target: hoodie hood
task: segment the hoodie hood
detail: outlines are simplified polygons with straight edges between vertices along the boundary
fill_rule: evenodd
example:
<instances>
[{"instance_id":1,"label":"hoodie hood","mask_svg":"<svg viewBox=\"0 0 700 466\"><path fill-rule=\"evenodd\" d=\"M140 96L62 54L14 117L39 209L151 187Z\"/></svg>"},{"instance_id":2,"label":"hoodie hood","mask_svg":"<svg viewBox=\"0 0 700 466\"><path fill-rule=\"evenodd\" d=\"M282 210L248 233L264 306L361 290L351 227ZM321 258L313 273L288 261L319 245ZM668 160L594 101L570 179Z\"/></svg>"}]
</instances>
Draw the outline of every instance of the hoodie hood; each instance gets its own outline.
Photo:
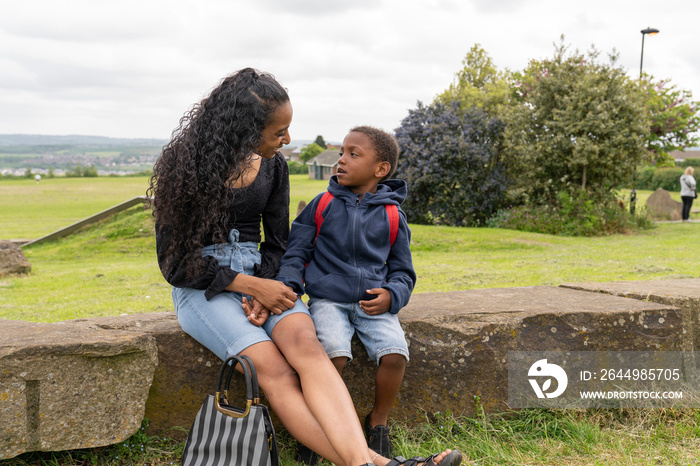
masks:
<instances>
[{"instance_id":1,"label":"hoodie hood","mask_svg":"<svg viewBox=\"0 0 700 466\"><path fill-rule=\"evenodd\" d=\"M361 203L369 205L383 205L390 204L401 205L405 200L407 193L407 185L404 180L396 179L389 179L378 184L376 193L367 193L362 196ZM354 204L360 196L353 193L345 187L340 185L337 180L337 176L333 175L330 179L329 183L328 190L335 197Z\"/></svg>"}]
</instances>

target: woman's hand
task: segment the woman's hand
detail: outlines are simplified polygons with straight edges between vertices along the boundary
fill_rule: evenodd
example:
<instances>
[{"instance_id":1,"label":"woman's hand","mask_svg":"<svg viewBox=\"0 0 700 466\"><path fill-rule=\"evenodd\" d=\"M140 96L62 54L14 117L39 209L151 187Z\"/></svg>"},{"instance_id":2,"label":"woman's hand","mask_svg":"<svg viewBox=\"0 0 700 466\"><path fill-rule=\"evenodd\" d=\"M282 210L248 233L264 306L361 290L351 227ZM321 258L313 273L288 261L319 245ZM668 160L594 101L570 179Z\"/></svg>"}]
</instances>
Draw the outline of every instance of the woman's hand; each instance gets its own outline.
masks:
<instances>
[{"instance_id":1,"label":"woman's hand","mask_svg":"<svg viewBox=\"0 0 700 466\"><path fill-rule=\"evenodd\" d=\"M289 287L283 283L276 280L260 279L261 282L260 287L253 296L267 309L274 314L279 314L293 307L298 297L296 293Z\"/></svg>"},{"instance_id":2,"label":"woman's hand","mask_svg":"<svg viewBox=\"0 0 700 466\"><path fill-rule=\"evenodd\" d=\"M242 297L242 306L244 311L250 322L259 327L263 325L268 319L270 314L268 310L264 308L260 302L252 298L250 302L246 297Z\"/></svg>"},{"instance_id":3,"label":"woman's hand","mask_svg":"<svg viewBox=\"0 0 700 466\"><path fill-rule=\"evenodd\" d=\"M296 293L289 287L280 281L260 278L242 274L238 274L234 280L226 289L229 291L233 291L252 296L264 307L274 314L279 314L293 307L298 297Z\"/></svg>"}]
</instances>

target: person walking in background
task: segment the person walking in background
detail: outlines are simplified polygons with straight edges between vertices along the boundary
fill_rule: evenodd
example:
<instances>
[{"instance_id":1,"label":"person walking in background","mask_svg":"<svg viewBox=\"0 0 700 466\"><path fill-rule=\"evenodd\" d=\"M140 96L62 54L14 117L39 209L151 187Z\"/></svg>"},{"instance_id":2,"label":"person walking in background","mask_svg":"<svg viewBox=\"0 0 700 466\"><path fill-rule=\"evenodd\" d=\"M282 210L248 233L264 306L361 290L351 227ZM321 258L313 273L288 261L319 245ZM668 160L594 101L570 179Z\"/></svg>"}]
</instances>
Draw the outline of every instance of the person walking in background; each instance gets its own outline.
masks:
<instances>
[{"instance_id":1,"label":"person walking in background","mask_svg":"<svg viewBox=\"0 0 700 466\"><path fill-rule=\"evenodd\" d=\"M682 211L682 221L685 222L690 221L689 219L690 213L694 199L697 197L696 190L696 181L693 176L694 171L693 167L688 166L684 173L680 178L682 204L683 202Z\"/></svg>"}]
</instances>

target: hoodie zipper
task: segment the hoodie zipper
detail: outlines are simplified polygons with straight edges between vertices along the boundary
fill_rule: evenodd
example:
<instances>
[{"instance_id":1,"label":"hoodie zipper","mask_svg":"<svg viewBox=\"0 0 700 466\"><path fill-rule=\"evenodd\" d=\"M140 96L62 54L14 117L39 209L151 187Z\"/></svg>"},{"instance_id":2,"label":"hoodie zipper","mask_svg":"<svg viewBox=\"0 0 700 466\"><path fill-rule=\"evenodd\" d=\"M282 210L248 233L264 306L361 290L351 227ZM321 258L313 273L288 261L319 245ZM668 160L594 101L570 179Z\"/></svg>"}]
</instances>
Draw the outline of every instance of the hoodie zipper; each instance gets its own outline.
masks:
<instances>
[{"instance_id":1,"label":"hoodie zipper","mask_svg":"<svg viewBox=\"0 0 700 466\"><path fill-rule=\"evenodd\" d=\"M352 226L353 263L353 265L358 273L358 279L355 290L356 292L356 296L360 297L360 290L358 290L362 282L362 271L357 265L356 243L357 239L357 220L359 209L360 201L360 197L358 196L355 203L355 208L353 209Z\"/></svg>"}]
</instances>

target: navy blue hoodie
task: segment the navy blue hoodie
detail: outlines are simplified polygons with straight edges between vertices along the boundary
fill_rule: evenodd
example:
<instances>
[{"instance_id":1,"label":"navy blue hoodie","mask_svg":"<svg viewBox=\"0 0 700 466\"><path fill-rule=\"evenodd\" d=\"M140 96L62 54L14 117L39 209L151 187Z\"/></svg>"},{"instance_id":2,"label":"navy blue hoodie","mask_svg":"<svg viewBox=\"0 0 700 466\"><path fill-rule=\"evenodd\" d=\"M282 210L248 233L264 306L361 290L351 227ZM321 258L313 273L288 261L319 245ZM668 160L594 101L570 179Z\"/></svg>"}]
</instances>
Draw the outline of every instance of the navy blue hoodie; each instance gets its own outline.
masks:
<instances>
[{"instance_id":1,"label":"navy blue hoodie","mask_svg":"<svg viewBox=\"0 0 700 466\"><path fill-rule=\"evenodd\" d=\"M287 251L283 257L277 279L291 287L299 295L307 294L311 297L329 299L336 302L351 303L375 298L365 291L374 288L385 288L390 291L392 300L390 312L395 314L408 303L416 281L416 275L413 269L410 247L410 233L404 212L399 208L399 231L394 245L390 246L390 227L385 205L390 204L400 205L406 197L407 187L403 180L388 180L379 184L376 193L366 193L361 197L338 183L334 175L330 180L328 189L334 197L323 212L324 219L317 239L315 216L317 205L323 193L316 196L293 222L289 238Z\"/></svg>"}]
</instances>

